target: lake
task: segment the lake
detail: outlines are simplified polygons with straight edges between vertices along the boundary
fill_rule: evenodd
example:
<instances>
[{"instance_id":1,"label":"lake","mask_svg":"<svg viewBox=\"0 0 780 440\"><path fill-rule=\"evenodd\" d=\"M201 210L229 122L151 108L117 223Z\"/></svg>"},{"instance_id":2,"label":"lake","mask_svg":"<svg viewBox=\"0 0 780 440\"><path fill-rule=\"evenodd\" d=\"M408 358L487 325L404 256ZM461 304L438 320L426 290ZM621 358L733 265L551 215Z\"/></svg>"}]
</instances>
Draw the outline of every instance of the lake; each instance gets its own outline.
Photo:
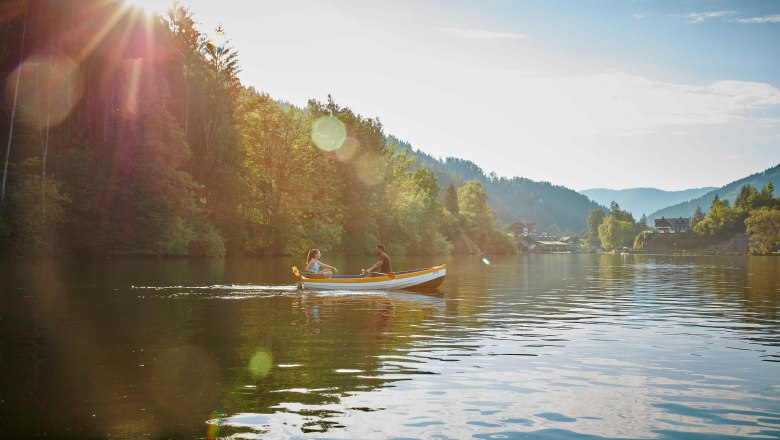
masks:
<instances>
[{"instance_id":1,"label":"lake","mask_svg":"<svg viewBox=\"0 0 780 440\"><path fill-rule=\"evenodd\" d=\"M274 438L681 439L780 438L780 259L771 257L548 254L504 257L393 258L397 270L448 263L448 274L438 293L296 291L289 267L303 262L287 258L194 260L6 261L0 263L0 436L24 436L126 438ZM331 258L324 254L324 261L352 274L374 262L374 258Z\"/></svg>"}]
</instances>

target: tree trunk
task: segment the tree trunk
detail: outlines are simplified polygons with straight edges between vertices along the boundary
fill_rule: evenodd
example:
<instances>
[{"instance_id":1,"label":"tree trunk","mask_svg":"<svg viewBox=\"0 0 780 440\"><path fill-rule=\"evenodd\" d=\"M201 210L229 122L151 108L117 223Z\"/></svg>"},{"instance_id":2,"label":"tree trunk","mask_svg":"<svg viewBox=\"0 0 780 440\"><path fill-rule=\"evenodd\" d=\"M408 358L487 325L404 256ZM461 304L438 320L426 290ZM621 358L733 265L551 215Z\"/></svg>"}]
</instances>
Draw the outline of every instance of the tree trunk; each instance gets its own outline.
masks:
<instances>
[{"instance_id":1,"label":"tree trunk","mask_svg":"<svg viewBox=\"0 0 780 440\"><path fill-rule=\"evenodd\" d=\"M9 129L9 133L3 174L2 187L0 194L0 207L4 204L5 191L6 187L8 163L10 158L10 154L12 142L16 108L17 104L18 94L21 72L20 70L17 75L14 94L14 98L12 106L11 117ZM23 28L21 43L19 63L17 69L21 67L23 60L24 46L26 34L26 26L27 14L29 6L29 1L25 6L25 11L22 24Z\"/></svg>"}]
</instances>

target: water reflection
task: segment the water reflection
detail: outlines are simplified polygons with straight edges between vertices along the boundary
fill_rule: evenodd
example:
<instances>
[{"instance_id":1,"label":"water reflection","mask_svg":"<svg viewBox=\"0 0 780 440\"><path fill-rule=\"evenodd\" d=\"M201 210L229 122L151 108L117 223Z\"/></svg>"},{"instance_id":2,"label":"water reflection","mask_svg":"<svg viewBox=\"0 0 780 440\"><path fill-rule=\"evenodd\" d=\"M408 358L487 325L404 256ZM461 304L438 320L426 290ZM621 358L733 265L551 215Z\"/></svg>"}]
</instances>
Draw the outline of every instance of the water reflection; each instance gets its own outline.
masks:
<instances>
[{"instance_id":1,"label":"water reflection","mask_svg":"<svg viewBox=\"0 0 780 440\"><path fill-rule=\"evenodd\" d=\"M407 292L316 292L295 290L289 278L290 260L184 260L57 263L5 263L2 267L0 338L2 386L0 434L72 437L245 437L426 438L517 438L529 433L538 438L772 438L780 433L780 342L777 316L780 300L777 258L541 255L507 258L491 257L489 266L476 257L448 261L448 277L436 296ZM396 264L417 267L439 262L398 259ZM338 267L360 267L361 260L334 261Z\"/></svg>"}]
</instances>

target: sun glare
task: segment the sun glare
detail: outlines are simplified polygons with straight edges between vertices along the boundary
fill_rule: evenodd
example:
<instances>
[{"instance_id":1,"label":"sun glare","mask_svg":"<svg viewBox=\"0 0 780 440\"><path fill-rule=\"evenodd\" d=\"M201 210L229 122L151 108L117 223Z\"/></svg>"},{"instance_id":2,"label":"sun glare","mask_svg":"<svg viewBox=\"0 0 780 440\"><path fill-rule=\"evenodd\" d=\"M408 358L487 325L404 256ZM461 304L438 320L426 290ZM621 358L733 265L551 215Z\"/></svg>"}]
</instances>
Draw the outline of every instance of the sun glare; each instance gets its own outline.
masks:
<instances>
[{"instance_id":1,"label":"sun glare","mask_svg":"<svg viewBox=\"0 0 780 440\"><path fill-rule=\"evenodd\" d=\"M130 6L140 8L144 10L146 14L150 16L154 14L164 15L167 10L171 7L173 3L172 0L123 0Z\"/></svg>"}]
</instances>

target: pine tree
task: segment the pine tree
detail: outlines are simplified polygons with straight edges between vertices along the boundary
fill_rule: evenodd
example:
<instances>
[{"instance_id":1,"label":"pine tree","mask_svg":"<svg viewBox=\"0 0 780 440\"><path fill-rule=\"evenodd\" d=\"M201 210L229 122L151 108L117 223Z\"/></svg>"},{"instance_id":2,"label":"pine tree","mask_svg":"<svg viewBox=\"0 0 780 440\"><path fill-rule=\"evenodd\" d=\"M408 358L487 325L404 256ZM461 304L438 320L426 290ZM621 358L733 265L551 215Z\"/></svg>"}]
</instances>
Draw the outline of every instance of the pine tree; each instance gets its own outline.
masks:
<instances>
[{"instance_id":1,"label":"pine tree","mask_svg":"<svg viewBox=\"0 0 780 440\"><path fill-rule=\"evenodd\" d=\"M449 183L445 196L445 207L450 213L455 214L459 214L458 197L457 191L452 183Z\"/></svg>"}]
</instances>

